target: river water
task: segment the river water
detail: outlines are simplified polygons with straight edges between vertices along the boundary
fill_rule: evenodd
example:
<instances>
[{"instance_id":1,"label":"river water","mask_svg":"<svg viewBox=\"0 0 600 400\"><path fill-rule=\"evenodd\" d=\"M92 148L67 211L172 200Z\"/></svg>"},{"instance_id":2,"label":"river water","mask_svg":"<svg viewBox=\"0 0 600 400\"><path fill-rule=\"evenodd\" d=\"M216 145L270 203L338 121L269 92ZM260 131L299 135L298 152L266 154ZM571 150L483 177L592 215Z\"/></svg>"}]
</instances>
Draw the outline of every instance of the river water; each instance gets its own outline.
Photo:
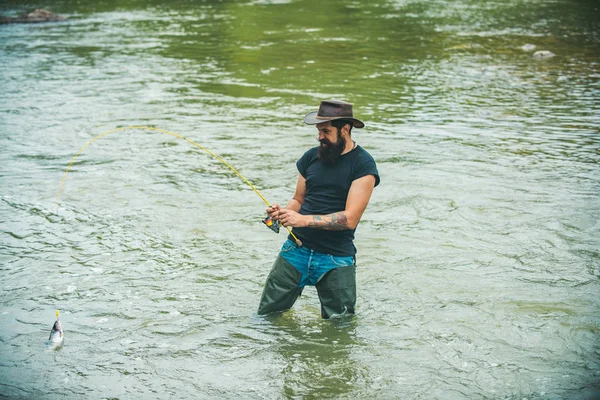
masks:
<instances>
[{"instance_id":1,"label":"river water","mask_svg":"<svg viewBox=\"0 0 600 400\"><path fill-rule=\"evenodd\" d=\"M0 26L0 222L0 397L20 399L109 398L134 399L174 398L273 399L598 399L600 394L600 8L594 0L428 1L400 0L340 1L287 0L198 1L51 1L52 10L69 18L69 22ZM264 280L286 235L273 233L262 225L265 204L239 177L203 151L172 135L134 129L112 132L91 143L77 159L58 194L65 169L77 151L96 136L119 127L146 125L183 135L223 157L253 183L270 202L286 203L293 193L296 177L295 160L316 143L316 130L301 121L325 97L349 100L367 128L353 131L353 138L376 158L381 178L357 231L358 314L350 320L321 321L316 290L308 288L293 309L275 318L255 315ZM44 348L57 308L65 330L65 345L57 351ZM14 15L49 4L8 0L0 4L1 14ZM539 61L531 55L538 50L550 50L557 56Z\"/></svg>"}]
</instances>

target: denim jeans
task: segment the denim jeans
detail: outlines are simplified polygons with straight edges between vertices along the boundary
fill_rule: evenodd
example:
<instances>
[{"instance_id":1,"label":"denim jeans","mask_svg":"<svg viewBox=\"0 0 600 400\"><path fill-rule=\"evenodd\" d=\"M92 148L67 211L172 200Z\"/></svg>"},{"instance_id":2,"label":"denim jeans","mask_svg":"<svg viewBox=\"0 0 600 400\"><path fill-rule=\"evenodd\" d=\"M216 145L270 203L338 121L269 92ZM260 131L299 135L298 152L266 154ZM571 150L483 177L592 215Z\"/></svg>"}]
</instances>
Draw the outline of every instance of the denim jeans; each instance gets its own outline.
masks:
<instances>
[{"instance_id":1,"label":"denim jeans","mask_svg":"<svg viewBox=\"0 0 600 400\"><path fill-rule=\"evenodd\" d=\"M355 262L354 256L337 256L321 253L304 247L300 247L289 239L284 243L280 252L280 255L301 273L302 277L298 288L301 288L308 285L315 286L326 273L336 268L343 267L353 266Z\"/></svg>"},{"instance_id":2,"label":"denim jeans","mask_svg":"<svg viewBox=\"0 0 600 400\"><path fill-rule=\"evenodd\" d=\"M258 313L262 315L286 310L291 308L306 285L312 285L316 287L321 305L321 317L326 318L350 315L354 314L356 299L356 270L354 256L333 256L298 246L288 239L284 244L273 265L265 284L259 305Z\"/></svg>"}]
</instances>

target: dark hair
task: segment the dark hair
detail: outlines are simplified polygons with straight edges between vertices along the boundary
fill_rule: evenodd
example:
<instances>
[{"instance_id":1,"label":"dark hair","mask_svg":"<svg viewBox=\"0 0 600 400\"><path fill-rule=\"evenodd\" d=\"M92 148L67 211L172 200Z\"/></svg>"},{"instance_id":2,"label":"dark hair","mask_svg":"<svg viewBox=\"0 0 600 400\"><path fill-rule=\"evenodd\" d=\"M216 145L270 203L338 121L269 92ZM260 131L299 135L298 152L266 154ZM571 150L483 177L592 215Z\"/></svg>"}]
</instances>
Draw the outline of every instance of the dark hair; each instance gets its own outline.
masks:
<instances>
[{"instance_id":1,"label":"dark hair","mask_svg":"<svg viewBox=\"0 0 600 400\"><path fill-rule=\"evenodd\" d=\"M331 125L338 129L338 133L341 129L341 128L347 124L351 125L350 126L349 130L349 134L351 134L352 126L353 128L353 123L351 120L345 119L337 119L331 121Z\"/></svg>"}]
</instances>

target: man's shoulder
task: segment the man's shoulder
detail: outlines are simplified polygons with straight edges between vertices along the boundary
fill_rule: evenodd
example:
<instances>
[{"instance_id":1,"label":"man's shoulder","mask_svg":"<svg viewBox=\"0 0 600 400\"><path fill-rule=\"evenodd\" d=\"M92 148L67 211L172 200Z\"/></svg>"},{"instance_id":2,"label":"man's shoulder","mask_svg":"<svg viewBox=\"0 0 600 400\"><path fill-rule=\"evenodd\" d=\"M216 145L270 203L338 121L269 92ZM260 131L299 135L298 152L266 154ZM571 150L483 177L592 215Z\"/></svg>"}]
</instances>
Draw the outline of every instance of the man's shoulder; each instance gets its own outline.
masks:
<instances>
[{"instance_id":1,"label":"man's shoulder","mask_svg":"<svg viewBox=\"0 0 600 400\"><path fill-rule=\"evenodd\" d=\"M380 179L376 163L373 157L366 150L359 146L358 145L356 150L359 150L356 160L357 165L360 172L358 177L361 177L367 174L375 176L375 186L378 186L380 182Z\"/></svg>"},{"instance_id":2,"label":"man's shoulder","mask_svg":"<svg viewBox=\"0 0 600 400\"><path fill-rule=\"evenodd\" d=\"M297 160L296 164L299 171L304 177L306 173L306 169L318 158L317 152L318 148L316 147L308 150Z\"/></svg>"},{"instance_id":3,"label":"man's shoulder","mask_svg":"<svg viewBox=\"0 0 600 400\"><path fill-rule=\"evenodd\" d=\"M312 159L317 157L318 149L318 147L313 147L308 150L302 155L301 159L306 160L312 160Z\"/></svg>"},{"instance_id":4,"label":"man's shoulder","mask_svg":"<svg viewBox=\"0 0 600 400\"><path fill-rule=\"evenodd\" d=\"M354 150L357 150L357 157L360 161L364 161L375 162L374 158L373 158L369 152L359 145L358 145L356 149Z\"/></svg>"},{"instance_id":5,"label":"man's shoulder","mask_svg":"<svg viewBox=\"0 0 600 400\"><path fill-rule=\"evenodd\" d=\"M304 154L307 155L316 155L318 151L319 147L317 146L312 148L311 148L307 150Z\"/></svg>"}]
</instances>

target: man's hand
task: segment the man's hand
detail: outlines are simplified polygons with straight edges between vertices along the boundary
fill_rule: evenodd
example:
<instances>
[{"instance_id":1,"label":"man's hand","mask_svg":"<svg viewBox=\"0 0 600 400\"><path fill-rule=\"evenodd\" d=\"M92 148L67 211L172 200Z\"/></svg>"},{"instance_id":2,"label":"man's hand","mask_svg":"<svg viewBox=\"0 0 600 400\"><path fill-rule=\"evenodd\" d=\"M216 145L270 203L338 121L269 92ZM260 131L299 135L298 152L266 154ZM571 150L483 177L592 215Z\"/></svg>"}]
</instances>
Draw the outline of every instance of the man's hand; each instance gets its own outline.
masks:
<instances>
[{"instance_id":1,"label":"man's hand","mask_svg":"<svg viewBox=\"0 0 600 400\"><path fill-rule=\"evenodd\" d=\"M272 205L266 208L266 211L269 216L274 220L278 220L279 213L281 210L281 206L277 203L273 203Z\"/></svg>"},{"instance_id":2,"label":"man's hand","mask_svg":"<svg viewBox=\"0 0 600 400\"><path fill-rule=\"evenodd\" d=\"M307 217L302 215L295 211L287 209L280 209L278 212L278 218L282 225L286 227L306 227L308 224Z\"/></svg>"}]
</instances>

